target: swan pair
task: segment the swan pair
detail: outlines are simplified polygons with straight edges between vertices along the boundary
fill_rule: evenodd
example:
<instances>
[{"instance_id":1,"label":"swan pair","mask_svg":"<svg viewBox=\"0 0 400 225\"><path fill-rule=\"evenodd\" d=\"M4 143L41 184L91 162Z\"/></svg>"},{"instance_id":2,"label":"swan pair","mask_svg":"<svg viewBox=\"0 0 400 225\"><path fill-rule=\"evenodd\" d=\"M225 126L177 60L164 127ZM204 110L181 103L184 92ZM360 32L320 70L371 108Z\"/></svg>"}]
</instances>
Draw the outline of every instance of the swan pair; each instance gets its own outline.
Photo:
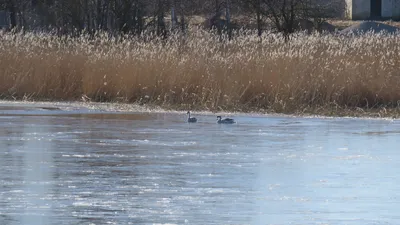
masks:
<instances>
[{"instance_id":1,"label":"swan pair","mask_svg":"<svg viewBox=\"0 0 400 225\"><path fill-rule=\"evenodd\" d=\"M234 119L227 118L223 119L222 118L221 116L217 116L217 123L220 124L231 124L235 123ZM196 123L197 121L197 120L195 117L191 117L190 112L190 111L187 112L188 116L188 122L191 123Z\"/></svg>"}]
</instances>

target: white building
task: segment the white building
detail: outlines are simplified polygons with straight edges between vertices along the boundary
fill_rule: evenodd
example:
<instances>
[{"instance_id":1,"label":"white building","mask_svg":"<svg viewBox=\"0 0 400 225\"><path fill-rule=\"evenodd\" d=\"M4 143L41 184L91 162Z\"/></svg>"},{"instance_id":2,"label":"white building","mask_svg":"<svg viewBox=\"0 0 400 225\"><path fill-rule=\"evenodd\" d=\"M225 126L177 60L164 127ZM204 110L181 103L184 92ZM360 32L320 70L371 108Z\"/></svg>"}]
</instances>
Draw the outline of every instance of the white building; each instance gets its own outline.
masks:
<instances>
[{"instance_id":1,"label":"white building","mask_svg":"<svg viewBox=\"0 0 400 225\"><path fill-rule=\"evenodd\" d=\"M346 14L349 19L356 20L372 20L387 19L400 20L400 0L346 0L346 4L347 6L346 10Z\"/></svg>"}]
</instances>

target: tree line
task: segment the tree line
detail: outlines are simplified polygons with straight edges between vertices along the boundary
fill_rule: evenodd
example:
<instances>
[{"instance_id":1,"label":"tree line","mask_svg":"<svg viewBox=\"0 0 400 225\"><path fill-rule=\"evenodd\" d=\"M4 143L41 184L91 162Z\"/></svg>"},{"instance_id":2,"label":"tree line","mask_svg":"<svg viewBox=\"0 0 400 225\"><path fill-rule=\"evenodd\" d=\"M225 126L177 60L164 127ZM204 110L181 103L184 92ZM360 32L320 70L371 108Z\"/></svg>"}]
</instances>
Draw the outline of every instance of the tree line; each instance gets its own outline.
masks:
<instances>
[{"instance_id":1,"label":"tree line","mask_svg":"<svg viewBox=\"0 0 400 225\"><path fill-rule=\"evenodd\" d=\"M274 30L287 34L293 33L296 29L297 22L301 20L309 20L316 24L320 23L329 18L343 16L345 0L0 0L0 9L7 12L11 29L22 28L30 30L56 30L64 34L86 31L88 32L103 31L128 34L139 35L146 31L150 30L161 36L167 36L171 30L185 31L193 16L200 15L206 18L205 27L216 28L219 33L226 31L228 35L235 26L231 19L235 17L247 17L249 21L253 21L260 36L267 23Z\"/></svg>"}]
</instances>

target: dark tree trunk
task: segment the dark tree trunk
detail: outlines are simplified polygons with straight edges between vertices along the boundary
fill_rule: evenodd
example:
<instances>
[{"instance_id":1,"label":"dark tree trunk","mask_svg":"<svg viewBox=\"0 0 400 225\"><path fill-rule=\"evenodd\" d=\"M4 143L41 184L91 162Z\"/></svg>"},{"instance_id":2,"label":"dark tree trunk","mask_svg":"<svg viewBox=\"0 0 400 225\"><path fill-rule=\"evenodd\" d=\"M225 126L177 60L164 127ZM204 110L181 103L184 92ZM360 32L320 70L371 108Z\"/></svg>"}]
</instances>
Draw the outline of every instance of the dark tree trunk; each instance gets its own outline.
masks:
<instances>
[{"instance_id":1,"label":"dark tree trunk","mask_svg":"<svg viewBox=\"0 0 400 225\"><path fill-rule=\"evenodd\" d=\"M181 15L181 19L180 24L181 22L180 26L181 24L181 29L182 33L185 33L186 31L185 17L182 11Z\"/></svg>"},{"instance_id":2,"label":"dark tree trunk","mask_svg":"<svg viewBox=\"0 0 400 225\"><path fill-rule=\"evenodd\" d=\"M6 5L8 12L9 10L10 16L10 28L12 29L16 27L17 25L17 10L15 5L13 1L12 0L8 0Z\"/></svg>"},{"instance_id":3,"label":"dark tree trunk","mask_svg":"<svg viewBox=\"0 0 400 225\"><path fill-rule=\"evenodd\" d=\"M103 6L101 1L99 1L101 0L97 1L96 8L96 25L95 29L102 29L104 28L103 25L104 12L104 8L101 6Z\"/></svg>"},{"instance_id":4,"label":"dark tree trunk","mask_svg":"<svg viewBox=\"0 0 400 225\"><path fill-rule=\"evenodd\" d=\"M262 25L261 10L261 5L260 0L258 0L256 8L257 25L258 36L261 37L262 35Z\"/></svg>"},{"instance_id":5,"label":"dark tree trunk","mask_svg":"<svg viewBox=\"0 0 400 225\"><path fill-rule=\"evenodd\" d=\"M163 0L158 0L157 18L157 35L160 36L164 39L167 37L167 31L165 22L164 17L164 5L162 1Z\"/></svg>"},{"instance_id":6,"label":"dark tree trunk","mask_svg":"<svg viewBox=\"0 0 400 225\"><path fill-rule=\"evenodd\" d=\"M136 7L135 12L136 10L135 16L136 14L135 23L135 30L137 35L140 35L143 31L144 27L143 10L143 5L140 3L138 1Z\"/></svg>"}]
</instances>

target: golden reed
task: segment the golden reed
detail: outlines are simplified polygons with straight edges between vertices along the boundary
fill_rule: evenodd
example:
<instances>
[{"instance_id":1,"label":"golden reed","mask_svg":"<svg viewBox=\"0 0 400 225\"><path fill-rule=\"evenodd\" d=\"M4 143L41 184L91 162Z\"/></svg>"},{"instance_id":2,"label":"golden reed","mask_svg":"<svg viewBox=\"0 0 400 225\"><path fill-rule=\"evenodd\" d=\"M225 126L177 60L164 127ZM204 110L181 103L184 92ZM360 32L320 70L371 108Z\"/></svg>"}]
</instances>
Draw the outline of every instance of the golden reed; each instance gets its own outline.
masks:
<instances>
[{"instance_id":1,"label":"golden reed","mask_svg":"<svg viewBox=\"0 0 400 225\"><path fill-rule=\"evenodd\" d=\"M173 35L166 40L160 40L147 33L139 38L125 36L116 38L101 32L91 37L84 34L77 37L59 37L55 35L43 33L0 33L0 93L2 98L45 100L79 100L84 96L94 101L112 101L159 105L167 108L247 111L251 110L290 113L304 112L310 109L333 108L349 109L354 108L362 109L399 108L400 98L400 36L385 34L367 34L352 37L316 34L312 35L295 34L288 43L279 34L265 33L260 40L253 32L239 31L231 41L221 40L218 36L200 29L191 28L187 36Z\"/></svg>"}]
</instances>

